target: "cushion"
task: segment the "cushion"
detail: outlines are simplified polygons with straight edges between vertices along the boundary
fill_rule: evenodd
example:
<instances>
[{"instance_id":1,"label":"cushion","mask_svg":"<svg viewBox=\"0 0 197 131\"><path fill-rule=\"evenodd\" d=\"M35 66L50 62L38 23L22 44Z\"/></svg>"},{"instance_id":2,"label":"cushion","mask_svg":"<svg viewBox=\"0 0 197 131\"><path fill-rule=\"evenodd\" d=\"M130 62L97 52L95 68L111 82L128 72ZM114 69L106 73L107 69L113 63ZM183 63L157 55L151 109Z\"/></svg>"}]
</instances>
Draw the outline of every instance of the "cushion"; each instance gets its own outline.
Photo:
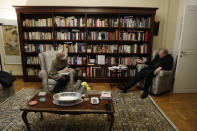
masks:
<instances>
[{"instance_id":1,"label":"cushion","mask_svg":"<svg viewBox=\"0 0 197 131\"><path fill-rule=\"evenodd\" d=\"M50 73L50 69L51 67L52 61L55 57L56 56L56 52L54 51L46 51L48 52L43 52L43 54L45 61L45 65L46 63L45 67L48 73L49 71Z\"/></svg>"}]
</instances>

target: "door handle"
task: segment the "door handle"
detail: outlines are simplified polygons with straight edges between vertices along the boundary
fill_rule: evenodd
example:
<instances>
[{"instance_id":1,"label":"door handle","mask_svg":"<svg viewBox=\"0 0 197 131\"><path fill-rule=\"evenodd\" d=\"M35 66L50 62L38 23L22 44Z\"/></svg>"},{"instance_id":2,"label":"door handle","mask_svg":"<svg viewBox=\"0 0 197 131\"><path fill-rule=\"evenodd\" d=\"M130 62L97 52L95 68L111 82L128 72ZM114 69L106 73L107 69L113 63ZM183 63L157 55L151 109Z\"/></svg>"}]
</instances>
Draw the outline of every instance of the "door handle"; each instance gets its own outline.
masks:
<instances>
[{"instance_id":1,"label":"door handle","mask_svg":"<svg viewBox=\"0 0 197 131\"><path fill-rule=\"evenodd\" d=\"M196 53L191 53L183 51L180 52L180 57L183 57L183 55L197 55Z\"/></svg>"},{"instance_id":2,"label":"door handle","mask_svg":"<svg viewBox=\"0 0 197 131\"><path fill-rule=\"evenodd\" d=\"M181 57L185 54L187 53L183 51L180 52L180 57Z\"/></svg>"}]
</instances>

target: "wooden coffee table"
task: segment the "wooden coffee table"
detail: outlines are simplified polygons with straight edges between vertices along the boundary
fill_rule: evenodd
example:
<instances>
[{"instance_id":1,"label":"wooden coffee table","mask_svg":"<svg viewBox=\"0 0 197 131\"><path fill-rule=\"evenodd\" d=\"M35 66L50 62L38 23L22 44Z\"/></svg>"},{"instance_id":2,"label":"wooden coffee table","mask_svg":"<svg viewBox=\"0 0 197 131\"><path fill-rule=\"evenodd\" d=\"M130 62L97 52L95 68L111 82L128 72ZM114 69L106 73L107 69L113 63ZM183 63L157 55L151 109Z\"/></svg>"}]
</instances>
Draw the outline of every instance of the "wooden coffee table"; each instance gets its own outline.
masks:
<instances>
[{"instance_id":1,"label":"wooden coffee table","mask_svg":"<svg viewBox=\"0 0 197 131\"><path fill-rule=\"evenodd\" d=\"M65 114L75 115L86 114L92 114L90 113L97 114L107 114L108 116L108 121L110 121L110 126L109 130L111 130L114 122L114 108L113 101L111 100L98 100L101 102L97 105L93 105L90 103L90 99L87 101L84 100L83 102L77 105L71 106L60 106L53 104L53 93L47 93L45 102L39 102L40 96L36 95L30 100L37 100L38 102L38 104L33 106L25 105L22 109L21 107L21 111L23 111L22 116L22 118L28 130L31 130L27 119L27 113L32 112L40 112L41 118L42 121L43 119L43 114L44 112L58 114L64 115ZM107 103L108 104L109 104L111 108L110 112L109 110L108 112L105 107ZM100 95L89 95L88 98L93 97L100 97Z\"/></svg>"}]
</instances>

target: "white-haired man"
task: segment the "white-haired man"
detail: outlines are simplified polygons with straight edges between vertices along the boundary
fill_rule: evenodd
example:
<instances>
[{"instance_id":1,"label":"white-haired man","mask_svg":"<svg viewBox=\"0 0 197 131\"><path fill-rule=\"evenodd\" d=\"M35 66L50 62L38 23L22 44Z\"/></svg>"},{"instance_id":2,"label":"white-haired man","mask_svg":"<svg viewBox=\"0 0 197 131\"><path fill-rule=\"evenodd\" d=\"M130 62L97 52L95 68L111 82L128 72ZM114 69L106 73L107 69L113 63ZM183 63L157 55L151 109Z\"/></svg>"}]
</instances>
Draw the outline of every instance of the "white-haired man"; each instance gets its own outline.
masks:
<instances>
[{"instance_id":1,"label":"white-haired man","mask_svg":"<svg viewBox=\"0 0 197 131\"><path fill-rule=\"evenodd\" d=\"M171 55L169 54L167 49L160 49L159 52L151 62L145 62L140 59L138 59L136 60L137 64L143 64L143 63L148 65L149 66L143 69L139 72L136 73L135 77L134 77L124 86L120 86L118 87L119 89L124 91L125 92L134 85L138 82L142 80L143 79L145 79L144 90L143 94L141 96L142 99L146 98L148 95L148 90L152 81L152 80L160 71L161 70L171 70L171 69L173 65L173 59Z\"/></svg>"}]
</instances>

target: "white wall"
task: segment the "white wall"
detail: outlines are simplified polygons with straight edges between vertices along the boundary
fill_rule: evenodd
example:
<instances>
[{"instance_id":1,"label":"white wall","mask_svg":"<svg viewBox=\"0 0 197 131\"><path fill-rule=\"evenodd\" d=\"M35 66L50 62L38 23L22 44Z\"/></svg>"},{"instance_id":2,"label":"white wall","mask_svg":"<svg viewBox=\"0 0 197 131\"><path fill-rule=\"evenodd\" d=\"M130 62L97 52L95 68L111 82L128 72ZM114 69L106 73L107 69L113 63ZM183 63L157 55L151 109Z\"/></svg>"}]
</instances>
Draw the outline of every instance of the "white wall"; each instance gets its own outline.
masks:
<instances>
[{"instance_id":1,"label":"white wall","mask_svg":"<svg viewBox=\"0 0 197 131\"><path fill-rule=\"evenodd\" d=\"M153 40L153 49L157 49L163 47L170 48L168 49L173 49L174 45L174 38L176 28L177 6L179 2L179 0L55 0L57 1L51 0L14 0L0 0L0 22L11 23L15 23L12 21L16 21L16 17L14 9L12 7L13 5L32 6L117 6L138 7L155 7L160 8L157 10L156 17L156 21L160 21L159 34L159 35L154 37ZM7 67L9 69L13 69L13 74L16 75L20 75L23 73L21 72L17 72L14 70L18 70L22 71L18 68L21 68L20 65L13 66L7 65L4 64L3 67ZM3 44L1 43L0 43L1 46ZM2 50L1 53L2 55Z\"/></svg>"}]
</instances>

